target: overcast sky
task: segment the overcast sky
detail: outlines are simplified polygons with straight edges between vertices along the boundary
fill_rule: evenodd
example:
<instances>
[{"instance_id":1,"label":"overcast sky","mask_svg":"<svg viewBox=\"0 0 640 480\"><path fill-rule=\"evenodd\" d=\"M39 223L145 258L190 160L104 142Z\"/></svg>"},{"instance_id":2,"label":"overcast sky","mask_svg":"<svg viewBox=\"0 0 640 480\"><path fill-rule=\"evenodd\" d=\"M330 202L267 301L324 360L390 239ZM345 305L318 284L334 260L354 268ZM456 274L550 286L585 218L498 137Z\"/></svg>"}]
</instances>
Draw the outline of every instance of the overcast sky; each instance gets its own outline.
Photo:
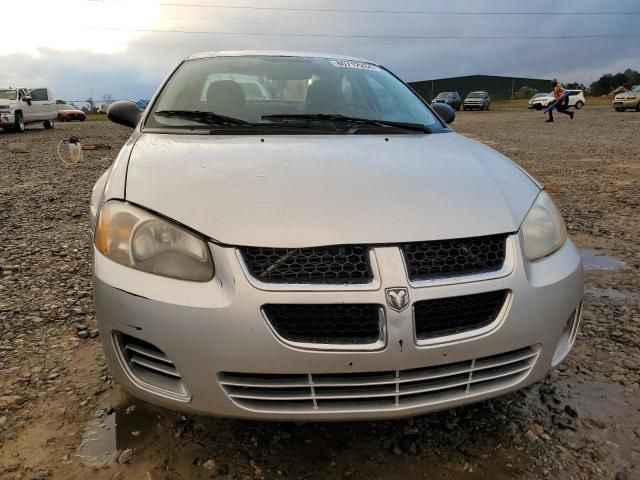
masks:
<instances>
[{"instance_id":1,"label":"overcast sky","mask_svg":"<svg viewBox=\"0 0 640 480\"><path fill-rule=\"evenodd\" d=\"M558 15L557 12L622 11L640 11L640 0L539 0L535 2L520 0L60 0L5 1L1 4L3 40L0 44L0 86L52 86L58 98L81 101L92 95L99 100L105 93L117 98L149 98L167 73L183 58L197 51L252 49L299 50L337 53L369 58L383 64L408 81L472 74L491 74L547 78L556 76L563 82L578 81L589 83L605 72L615 72L630 68L640 70L640 38L536 39L510 38L426 38L419 39L397 38L411 36L473 36L639 35L640 15ZM480 15L479 12L549 12L543 15ZM286 10L299 8L351 10L347 12ZM176 30L196 33L153 32L148 30ZM434 12L474 13L463 15L438 14Z\"/></svg>"}]
</instances>

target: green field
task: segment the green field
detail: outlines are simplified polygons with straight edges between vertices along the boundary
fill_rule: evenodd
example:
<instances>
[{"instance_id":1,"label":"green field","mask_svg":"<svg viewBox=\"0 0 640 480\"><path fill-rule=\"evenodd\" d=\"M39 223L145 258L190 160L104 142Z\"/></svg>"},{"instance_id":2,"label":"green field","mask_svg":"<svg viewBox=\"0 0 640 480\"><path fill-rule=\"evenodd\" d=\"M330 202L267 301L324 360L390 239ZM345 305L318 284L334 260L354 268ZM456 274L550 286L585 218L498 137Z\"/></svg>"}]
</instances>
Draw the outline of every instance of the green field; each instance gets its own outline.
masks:
<instances>
[{"instance_id":1,"label":"green field","mask_svg":"<svg viewBox=\"0 0 640 480\"><path fill-rule=\"evenodd\" d=\"M106 114L87 114L86 116L86 120L89 121L103 121L107 120L107 118Z\"/></svg>"}]
</instances>

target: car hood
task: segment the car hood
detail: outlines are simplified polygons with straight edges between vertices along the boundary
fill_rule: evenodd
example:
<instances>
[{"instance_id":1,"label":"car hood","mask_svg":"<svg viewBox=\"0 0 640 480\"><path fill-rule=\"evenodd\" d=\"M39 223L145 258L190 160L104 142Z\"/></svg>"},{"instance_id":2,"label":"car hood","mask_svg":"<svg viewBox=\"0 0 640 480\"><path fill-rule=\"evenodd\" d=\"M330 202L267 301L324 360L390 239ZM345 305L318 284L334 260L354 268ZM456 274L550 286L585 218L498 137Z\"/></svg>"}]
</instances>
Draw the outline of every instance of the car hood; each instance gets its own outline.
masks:
<instances>
[{"instance_id":1,"label":"car hood","mask_svg":"<svg viewBox=\"0 0 640 480\"><path fill-rule=\"evenodd\" d=\"M0 100L0 106L9 106L13 107L16 103L17 102L13 100L1 99Z\"/></svg>"},{"instance_id":2,"label":"car hood","mask_svg":"<svg viewBox=\"0 0 640 480\"><path fill-rule=\"evenodd\" d=\"M126 199L171 218L221 243L233 245L281 247L296 247L347 244L380 244L476 236L516 231L539 192L539 186L515 164L490 148L456 134L370 136L366 135L268 136L213 136L143 133L132 149L126 179Z\"/></svg>"},{"instance_id":3,"label":"car hood","mask_svg":"<svg viewBox=\"0 0 640 480\"><path fill-rule=\"evenodd\" d=\"M623 99L634 98L638 96L640 96L640 92L626 92L624 93L619 94L614 98L619 99Z\"/></svg>"}]
</instances>

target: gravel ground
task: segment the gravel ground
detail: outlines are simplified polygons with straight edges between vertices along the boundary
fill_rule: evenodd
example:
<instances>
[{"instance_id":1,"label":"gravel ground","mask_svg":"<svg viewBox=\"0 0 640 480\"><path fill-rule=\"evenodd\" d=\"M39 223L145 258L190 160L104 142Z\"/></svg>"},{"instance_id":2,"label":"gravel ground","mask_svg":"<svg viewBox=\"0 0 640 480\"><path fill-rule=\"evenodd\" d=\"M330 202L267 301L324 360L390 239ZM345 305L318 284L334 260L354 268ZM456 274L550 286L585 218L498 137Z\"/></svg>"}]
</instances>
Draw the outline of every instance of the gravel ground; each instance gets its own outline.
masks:
<instances>
[{"instance_id":1,"label":"gravel ground","mask_svg":"<svg viewBox=\"0 0 640 480\"><path fill-rule=\"evenodd\" d=\"M640 479L640 194L640 114L593 107L577 113L575 121L562 118L548 125L540 113L521 110L461 113L453 126L460 132L489 145L514 159L543 182L559 203L575 242L586 250L587 284L584 318L577 344L567 361L540 383L507 397L433 415L400 421L322 424L262 423L188 416L152 407L127 396L107 373L98 340L92 304L88 228L88 200L92 184L108 166L129 134L127 129L104 122L58 124L53 132L32 126L24 135L0 133L0 479L124 479L259 478L322 479L415 478L442 479ZM113 149L86 153L86 162L73 168L62 165L55 153L57 141L75 134L88 143L109 144ZM18 141L28 144L29 153L9 153L7 144Z\"/></svg>"}]
</instances>

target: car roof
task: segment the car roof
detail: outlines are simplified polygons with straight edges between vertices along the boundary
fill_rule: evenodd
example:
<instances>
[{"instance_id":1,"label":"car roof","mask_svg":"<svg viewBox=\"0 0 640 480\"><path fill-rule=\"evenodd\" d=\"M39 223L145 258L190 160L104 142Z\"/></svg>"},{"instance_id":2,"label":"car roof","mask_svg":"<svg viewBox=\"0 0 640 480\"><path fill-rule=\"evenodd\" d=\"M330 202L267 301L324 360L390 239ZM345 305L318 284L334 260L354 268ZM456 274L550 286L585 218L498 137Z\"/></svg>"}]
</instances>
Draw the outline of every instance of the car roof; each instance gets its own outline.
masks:
<instances>
[{"instance_id":1,"label":"car roof","mask_svg":"<svg viewBox=\"0 0 640 480\"><path fill-rule=\"evenodd\" d=\"M187 60L208 58L225 57L262 56L275 57L288 57L311 58L321 58L335 60L351 60L377 64L376 62L363 58L342 55L322 53L297 51L271 51L249 50L238 50L234 51L216 51L195 53L185 59Z\"/></svg>"}]
</instances>

